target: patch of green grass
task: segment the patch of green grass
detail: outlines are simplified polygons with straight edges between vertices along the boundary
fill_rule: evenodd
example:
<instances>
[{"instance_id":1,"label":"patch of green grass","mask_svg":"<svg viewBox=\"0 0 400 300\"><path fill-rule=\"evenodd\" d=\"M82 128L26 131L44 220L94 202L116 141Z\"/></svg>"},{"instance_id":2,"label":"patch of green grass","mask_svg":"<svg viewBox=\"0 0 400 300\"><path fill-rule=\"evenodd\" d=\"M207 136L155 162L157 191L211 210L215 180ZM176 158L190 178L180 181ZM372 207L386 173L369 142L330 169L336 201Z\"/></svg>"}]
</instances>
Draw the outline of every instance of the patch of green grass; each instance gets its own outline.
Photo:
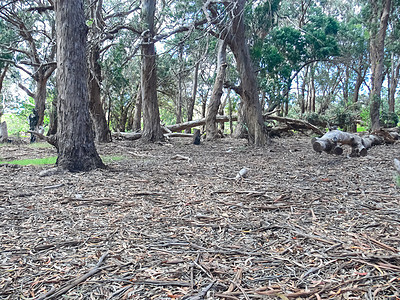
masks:
<instances>
[{"instance_id":1,"label":"patch of green grass","mask_svg":"<svg viewBox=\"0 0 400 300\"><path fill-rule=\"evenodd\" d=\"M125 157L121 156L103 156L101 157L104 163L108 163L121 161L125 159Z\"/></svg>"},{"instance_id":2,"label":"patch of green grass","mask_svg":"<svg viewBox=\"0 0 400 300\"><path fill-rule=\"evenodd\" d=\"M367 128L362 126L357 126L357 132L363 132L367 131Z\"/></svg>"},{"instance_id":3,"label":"patch of green grass","mask_svg":"<svg viewBox=\"0 0 400 300\"><path fill-rule=\"evenodd\" d=\"M40 165L55 164L56 162L57 157L55 155L54 157L50 157L34 159L27 159L8 161L0 161L0 164L6 163L9 164L19 165L23 166L32 165Z\"/></svg>"},{"instance_id":4,"label":"patch of green grass","mask_svg":"<svg viewBox=\"0 0 400 300\"><path fill-rule=\"evenodd\" d=\"M41 158L35 159L27 159L8 161L0 161L0 164L5 164L3 163L9 164L25 166L30 165L35 165L33 166L40 165L46 165L55 164L58 157L54 156L52 157ZM107 164L108 163L120 161L125 159L125 157L121 156L105 156L103 157L102 158L103 162Z\"/></svg>"}]
</instances>

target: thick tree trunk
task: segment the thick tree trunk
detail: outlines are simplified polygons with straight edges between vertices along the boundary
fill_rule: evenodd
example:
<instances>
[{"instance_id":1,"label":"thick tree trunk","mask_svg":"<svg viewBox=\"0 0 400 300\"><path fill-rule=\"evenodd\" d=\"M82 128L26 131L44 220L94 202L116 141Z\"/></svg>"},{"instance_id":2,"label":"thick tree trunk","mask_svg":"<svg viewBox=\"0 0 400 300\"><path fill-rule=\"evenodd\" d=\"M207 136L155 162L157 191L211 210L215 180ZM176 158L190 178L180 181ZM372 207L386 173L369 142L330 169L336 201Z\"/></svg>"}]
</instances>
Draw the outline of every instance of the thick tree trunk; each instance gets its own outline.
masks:
<instances>
[{"instance_id":1,"label":"thick tree trunk","mask_svg":"<svg viewBox=\"0 0 400 300\"><path fill-rule=\"evenodd\" d=\"M210 102L207 108L206 119L206 136L207 140L211 140L217 138L218 134L218 131L216 122L216 118L220 104L221 104L221 99L223 92L223 86L225 78L226 70L227 66L226 59L226 44L224 40L219 40L217 69L218 69L211 97Z\"/></svg>"},{"instance_id":2,"label":"thick tree trunk","mask_svg":"<svg viewBox=\"0 0 400 300\"><path fill-rule=\"evenodd\" d=\"M57 140L58 156L57 163L60 168L72 171L86 171L105 166L97 152L94 142L94 137L89 110L89 100L87 83L88 73L86 59L87 26L85 24L85 20L83 4L83 0L55 0L57 36L57 63L58 105L58 127Z\"/></svg>"},{"instance_id":3,"label":"thick tree trunk","mask_svg":"<svg viewBox=\"0 0 400 300\"><path fill-rule=\"evenodd\" d=\"M142 18L146 28L146 32L143 36L143 40L141 48L141 52L142 56L141 61L141 81L142 97L143 119L143 140L150 142L156 142L164 139L161 128L156 86L157 88L156 58L155 47L153 38L154 36L154 21L155 7L156 3L155 0L142 0Z\"/></svg>"},{"instance_id":4,"label":"thick tree trunk","mask_svg":"<svg viewBox=\"0 0 400 300\"><path fill-rule=\"evenodd\" d=\"M383 77L384 48L386 33L391 6L391 0L383 0L382 7L380 5L377 0L369 0L372 9L371 18L372 18L370 34L370 48L371 70L371 83L372 83L370 95L370 109L371 129L376 130L380 128L379 118L379 114L381 98L381 93Z\"/></svg>"},{"instance_id":5,"label":"thick tree trunk","mask_svg":"<svg viewBox=\"0 0 400 300\"><path fill-rule=\"evenodd\" d=\"M233 10L233 17L230 34L227 38L227 42L235 57L237 68L241 81L243 108L243 120L248 132L248 137L249 143L259 146L264 146L266 143L267 137L262 115L262 111L258 96L259 96L257 80L251 59L248 45L246 41L244 18L244 11L246 0L235 0L236 4Z\"/></svg>"}]
</instances>

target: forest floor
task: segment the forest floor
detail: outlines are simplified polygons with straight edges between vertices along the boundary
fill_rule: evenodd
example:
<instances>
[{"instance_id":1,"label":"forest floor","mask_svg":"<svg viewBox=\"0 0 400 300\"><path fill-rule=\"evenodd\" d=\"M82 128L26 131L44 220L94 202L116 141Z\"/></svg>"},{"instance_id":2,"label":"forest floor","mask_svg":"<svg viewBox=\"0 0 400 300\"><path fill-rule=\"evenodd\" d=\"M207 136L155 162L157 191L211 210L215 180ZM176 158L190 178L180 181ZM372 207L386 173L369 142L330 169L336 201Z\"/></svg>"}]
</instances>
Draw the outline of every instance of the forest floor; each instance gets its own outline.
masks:
<instances>
[{"instance_id":1,"label":"forest floor","mask_svg":"<svg viewBox=\"0 0 400 300\"><path fill-rule=\"evenodd\" d=\"M309 136L293 136L273 139L272 144L262 149L248 147L245 141L226 138L215 142L204 142L198 146L191 144L191 139L175 138L165 144L144 144L139 141L118 141L97 147L102 156L121 156L122 160L109 163L107 169L83 173L66 173L43 177L37 175L50 166L28 166L0 165L0 299L298 299L400 299L400 189L395 186L393 157L400 158L400 143L373 147L365 157L349 158L350 147L341 157L313 152ZM56 156L54 148L25 145L2 145L0 149L0 160ZM249 169L247 178L234 179L243 166Z\"/></svg>"}]
</instances>

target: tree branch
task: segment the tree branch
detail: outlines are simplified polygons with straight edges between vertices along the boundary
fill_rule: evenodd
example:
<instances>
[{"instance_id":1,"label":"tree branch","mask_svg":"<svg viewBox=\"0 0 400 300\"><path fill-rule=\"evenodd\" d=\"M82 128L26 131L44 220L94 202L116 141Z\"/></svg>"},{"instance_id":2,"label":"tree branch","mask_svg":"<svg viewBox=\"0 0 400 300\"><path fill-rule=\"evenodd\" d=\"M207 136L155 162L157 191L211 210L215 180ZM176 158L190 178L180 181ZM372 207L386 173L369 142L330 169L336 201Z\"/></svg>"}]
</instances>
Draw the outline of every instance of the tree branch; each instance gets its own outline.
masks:
<instances>
[{"instance_id":1,"label":"tree branch","mask_svg":"<svg viewBox=\"0 0 400 300\"><path fill-rule=\"evenodd\" d=\"M34 98L35 96L36 95L32 92L26 87L21 83L18 84L19 88L20 88L27 93L28 96Z\"/></svg>"}]
</instances>

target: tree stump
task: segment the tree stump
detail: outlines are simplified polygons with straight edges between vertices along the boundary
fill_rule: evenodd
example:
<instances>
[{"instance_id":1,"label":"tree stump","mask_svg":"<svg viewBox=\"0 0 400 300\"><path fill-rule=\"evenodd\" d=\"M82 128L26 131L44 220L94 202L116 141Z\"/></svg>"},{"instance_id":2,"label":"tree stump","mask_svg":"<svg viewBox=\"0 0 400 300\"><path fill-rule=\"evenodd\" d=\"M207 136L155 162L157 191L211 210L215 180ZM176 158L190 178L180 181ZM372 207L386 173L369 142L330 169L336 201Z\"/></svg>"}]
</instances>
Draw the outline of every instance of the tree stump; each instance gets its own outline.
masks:
<instances>
[{"instance_id":1,"label":"tree stump","mask_svg":"<svg viewBox=\"0 0 400 300\"><path fill-rule=\"evenodd\" d=\"M0 125L0 143L4 143L8 142L8 132L7 125L6 121L3 121Z\"/></svg>"}]
</instances>

